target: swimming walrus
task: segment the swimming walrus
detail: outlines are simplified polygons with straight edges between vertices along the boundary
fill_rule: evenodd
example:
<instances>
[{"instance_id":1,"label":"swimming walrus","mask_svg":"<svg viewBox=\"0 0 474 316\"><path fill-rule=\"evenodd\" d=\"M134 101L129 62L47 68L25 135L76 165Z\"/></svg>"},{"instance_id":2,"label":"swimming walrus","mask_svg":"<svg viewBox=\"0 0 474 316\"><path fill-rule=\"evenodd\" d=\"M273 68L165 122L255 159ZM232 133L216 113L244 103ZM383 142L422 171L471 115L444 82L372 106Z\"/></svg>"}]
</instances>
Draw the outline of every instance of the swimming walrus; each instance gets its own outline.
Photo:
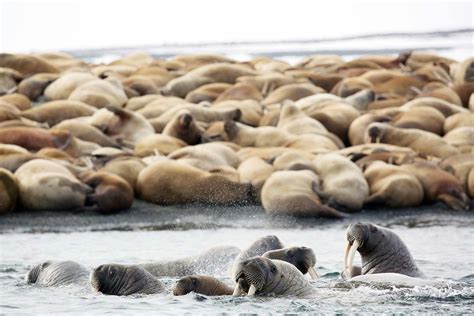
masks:
<instances>
[{"instance_id":1,"label":"swimming walrus","mask_svg":"<svg viewBox=\"0 0 474 316\"><path fill-rule=\"evenodd\" d=\"M350 271L349 275L353 270L353 261L356 250L360 253L362 260L361 274L396 273L414 277L419 277L423 275L414 261L408 249L400 237L391 230L369 223L358 223L349 225L346 234L345 263L345 272Z\"/></svg>"},{"instance_id":2,"label":"swimming walrus","mask_svg":"<svg viewBox=\"0 0 474 316\"><path fill-rule=\"evenodd\" d=\"M104 264L106 265L101 265L93 270L90 275L90 280L92 288L99 292L108 295L119 295L117 296L136 294L152 294L159 293L164 291L164 285L157 279L143 268L138 266L132 265L129 266L117 264Z\"/></svg>"},{"instance_id":3,"label":"swimming walrus","mask_svg":"<svg viewBox=\"0 0 474 316\"><path fill-rule=\"evenodd\" d=\"M274 260L262 257L253 257L239 263L236 267L233 277L236 283L233 295L237 296L244 292L248 295L262 295L291 296L306 297L311 295L315 292L308 281L298 269L293 265L287 262L279 260Z\"/></svg>"},{"instance_id":4,"label":"swimming walrus","mask_svg":"<svg viewBox=\"0 0 474 316\"><path fill-rule=\"evenodd\" d=\"M191 276L187 276L180 279L173 285L172 290L173 295L178 296L185 295L191 292L211 296L232 295L234 289L223 282L215 278L210 276L198 275L193 275Z\"/></svg>"},{"instance_id":5,"label":"swimming walrus","mask_svg":"<svg viewBox=\"0 0 474 316\"><path fill-rule=\"evenodd\" d=\"M85 285L88 281L89 271L82 265L72 261L46 261L33 267L26 276L25 279L28 284L35 284L41 286L58 286L74 284L81 284Z\"/></svg>"},{"instance_id":6,"label":"swimming walrus","mask_svg":"<svg viewBox=\"0 0 474 316\"><path fill-rule=\"evenodd\" d=\"M234 264L234 269L243 261L256 256L260 256L269 251L285 248L282 242L277 236L273 235L269 235L260 238L255 241L247 248L241 251L235 259Z\"/></svg>"},{"instance_id":7,"label":"swimming walrus","mask_svg":"<svg viewBox=\"0 0 474 316\"><path fill-rule=\"evenodd\" d=\"M236 247L230 246L216 246L218 247L213 247L203 252L193 256L189 256L181 259L173 260L167 260L138 264L138 266L143 268L156 277L168 276L175 277L190 276L188 275L199 274L213 275L220 274L224 275L228 273L230 265L238 254L240 250Z\"/></svg>"},{"instance_id":8,"label":"swimming walrus","mask_svg":"<svg viewBox=\"0 0 474 316\"><path fill-rule=\"evenodd\" d=\"M273 250L265 252L262 256L263 257L271 259L281 260L292 264L303 274L309 273L313 279L317 279L319 276L315 269L316 259L314 252L311 248L303 247L288 247L286 248Z\"/></svg>"}]
</instances>

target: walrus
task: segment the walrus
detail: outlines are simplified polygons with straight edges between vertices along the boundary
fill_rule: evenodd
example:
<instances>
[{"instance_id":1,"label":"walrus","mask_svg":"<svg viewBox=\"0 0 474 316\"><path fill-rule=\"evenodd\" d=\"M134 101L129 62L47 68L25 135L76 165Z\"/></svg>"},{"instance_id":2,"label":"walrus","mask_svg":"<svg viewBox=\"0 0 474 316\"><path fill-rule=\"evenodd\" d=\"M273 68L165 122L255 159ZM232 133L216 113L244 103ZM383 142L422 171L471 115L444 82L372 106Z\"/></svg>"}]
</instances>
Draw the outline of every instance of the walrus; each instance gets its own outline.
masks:
<instances>
[{"instance_id":1,"label":"walrus","mask_svg":"<svg viewBox=\"0 0 474 316\"><path fill-rule=\"evenodd\" d=\"M184 148L188 146L188 144L182 140L168 135L158 134L154 134L143 138L135 144L134 152L135 156L140 157L144 157L152 155L157 152L163 155L167 155L181 148Z\"/></svg>"},{"instance_id":2,"label":"walrus","mask_svg":"<svg viewBox=\"0 0 474 316\"><path fill-rule=\"evenodd\" d=\"M245 249L239 252L238 256L234 259L234 268L240 263L252 257L261 256L265 253L269 251L280 249L284 248L283 242L275 235L267 235L256 240L249 246Z\"/></svg>"},{"instance_id":3,"label":"walrus","mask_svg":"<svg viewBox=\"0 0 474 316\"><path fill-rule=\"evenodd\" d=\"M183 109L175 114L175 116L171 119L163 130L162 134L174 137L182 140L190 145L195 145L201 143L205 137L205 133L203 129L196 124L196 121L190 111Z\"/></svg>"},{"instance_id":4,"label":"walrus","mask_svg":"<svg viewBox=\"0 0 474 316\"><path fill-rule=\"evenodd\" d=\"M221 102L229 100L241 100L239 101L250 100L260 101L264 98L258 89L252 85L248 84L237 83L231 87L227 89L218 96L215 102Z\"/></svg>"},{"instance_id":5,"label":"walrus","mask_svg":"<svg viewBox=\"0 0 474 316\"><path fill-rule=\"evenodd\" d=\"M65 120L55 125L54 128L59 129L66 130L70 132L74 136L82 140L93 142L101 146L106 147L111 147L120 148L120 138L116 139L112 138L105 134L98 128L81 120L69 119L70 120Z\"/></svg>"},{"instance_id":6,"label":"walrus","mask_svg":"<svg viewBox=\"0 0 474 316\"><path fill-rule=\"evenodd\" d=\"M458 113L451 116L447 118L446 119L444 123L444 134L446 134L455 129L459 127L474 127L474 113L470 112L471 113Z\"/></svg>"},{"instance_id":7,"label":"walrus","mask_svg":"<svg viewBox=\"0 0 474 316\"><path fill-rule=\"evenodd\" d=\"M198 275L193 275L191 276L187 276L180 279L173 285L172 290L173 295L178 296L185 295L191 292L211 296L232 295L234 289L230 286L219 280L215 278L210 276Z\"/></svg>"},{"instance_id":8,"label":"walrus","mask_svg":"<svg viewBox=\"0 0 474 316\"><path fill-rule=\"evenodd\" d=\"M424 192L424 201L431 203L438 201L440 201L444 203L454 210L467 210L469 207L469 200L464 190L463 185L459 179L454 175L442 169L432 162L426 161L417 161L419 162L410 163L402 165L401 168L416 176L422 185Z\"/></svg>"},{"instance_id":9,"label":"walrus","mask_svg":"<svg viewBox=\"0 0 474 316\"><path fill-rule=\"evenodd\" d=\"M71 136L68 132L58 131L50 131L39 128L25 127L11 127L0 129L0 143L16 145L20 146L28 150L35 151L39 150L45 147L67 148L69 145Z\"/></svg>"},{"instance_id":10,"label":"walrus","mask_svg":"<svg viewBox=\"0 0 474 316\"><path fill-rule=\"evenodd\" d=\"M191 103L197 104L203 101L214 102L219 96L221 94L233 85L226 83L211 83L199 87L191 91L186 95L185 100Z\"/></svg>"},{"instance_id":11,"label":"walrus","mask_svg":"<svg viewBox=\"0 0 474 316\"><path fill-rule=\"evenodd\" d=\"M21 115L26 118L34 121L48 123L49 126L53 126L65 120L80 117L85 117L93 115L97 110L93 107L80 101L62 100L58 100L44 103L40 106L22 112Z\"/></svg>"},{"instance_id":12,"label":"walrus","mask_svg":"<svg viewBox=\"0 0 474 316\"><path fill-rule=\"evenodd\" d=\"M170 205L196 202L200 203L215 204L229 204L246 201L250 198L252 190L251 184L232 181L225 177L207 172L190 165L171 160L161 160L153 163L142 170L139 175L137 181L137 187L141 198L147 201L159 204Z\"/></svg>"},{"instance_id":13,"label":"walrus","mask_svg":"<svg viewBox=\"0 0 474 316\"><path fill-rule=\"evenodd\" d=\"M369 223L357 223L349 226L346 232L346 245L344 257L345 271L352 271L355 252L358 251L362 259L361 275L384 273L397 273L413 277L419 277L423 275L414 261L408 249L400 237L391 230Z\"/></svg>"},{"instance_id":14,"label":"walrus","mask_svg":"<svg viewBox=\"0 0 474 316\"><path fill-rule=\"evenodd\" d=\"M237 171L239 172L240 180L243 182L250 182L254 190L253 197L259 201L261 197L261 191L264 184L267 179L276 170L273 166L262 159L258 157L250 157L239 164Z\"/></svg>"},{"instance_id":15,"label":"walrus","mask_svg":"<svg viewBox=\"0 0 474 316\"><path fill-rule=\"evenodd\" d=\"M32 210L51 210L80 209L84 207L87 194L91 193L92 189L78 180L66 167L54 162L42 159L36 159L27 162L15 171L15 176L18 181L21 205L26 208Z\"/></svg>"},{"instance_id":16,"label":"walrus","mask_svg":"<svg viewBox=\"0 0 474 316\"><path fill-rule=\"evenodd\" d=\"M242 65L226 63L212 63L214 64L205 65L194 69L182 76L169 81L162 91L162 94L167 95L174 95L183 98L191 91L203 85L211 83L235 83L236 79L239 77L247 75L256 75L255 71L249 67Z\"/></svg>"},{"instance_id":17,"label":"walrus","mask_svg":"<svg viewBox=\"0 0 474 316\"><path fill-rule=\"evenodd\" d=\"M18 190L18 184L16 179L14 175L8 170L0 167L0 214L9 212L14 211L17 203L19 193Z\"/></svg>"},{"instance_id":18,"label":"walrus","mask_svg":"<svg viewBox=\"0 0 474 316\"><path fill-rule=\"evenodd\" d=\"M84 183L94 189L94 193L88 194L86 204L90 209L105 214L117 213L123 210L127 210L133 205L134 193L133 189L126 180L121 177L111 173L103 171L90 173L82 179Z\"/></svg>"},{"instance_id":19,"label":"walrus","mask_svg":"<svg viewBox=\"0 0 474 316\"><path fill-rule=\"evenodd\" d=\"M32 55L22 54L10 54L2 53L0 56L0 67L4 67L13 69L21 73L22 75L29 76L39 73L57 73L60 71L58 69L43 59Z\"/></svg>"},{"instance_id":20,"label":"walrus","mask_svg":"<svg viewBox=\"0 0 474 316\"><path fill-rule=\"evenodd\" d=\"M321 191L317 194L325 199L327 203L351 212L357 211L361 209L369 193L369 187L366 180L363 175L362 171L349 159L338 154L333 153L317 155L313 162L316 170L322 181Z\"/></svg>"},{"instance_id":21,"label":"walrus","mask_svg":"<svg viewBox=\"0 0 474 316\"><path fill-rule=\"evenodd\" d=\"M148 120L139 113L112 106L106 106L93 114L87 121L94 126L105 132L108 136L121 135L123 139L123 142L127 142L132 145L141 140L143 138L155 134L155 130Z\"/></svg>"},{"instance_id":22,"label":"walrus","mask_svg":"<svg viewBox=\"0 0 474 316\"><path fill-rule=\"evenodd\" d=\"M364 174L370 188L370 196L366 199L366 203L381 204L385 204L391 207L402 207L417 206L421 204L423 200L423 188L419 181L415 176L404 170L399 166L388 164L382 161L374 161L365 169Z\"/></svg>"},{"instance_id":23,"label":"walrus","mask_svg":"<svg viewBox=\"0 0 474 316\"><path fill-rule=\"evenodd\" d=\"M281 260L290 263L296 267L303 275L309 273L312 278L315 279L320 278L315 268L316 261L316 257L313 250L311 248L303 247L289 247L286 248L268 251L263 254L262 257L273 259Z\"/></svg>"},{"instance_id":24,"label":"walrus","mask_svg":"<svg viewBox=\"0 0 474 316\"><path fill-rule=\"evenodd\" d=\"M33 284L46 287L53 286L61 286L73 284L86 285L87 283L90 272L82 265L72 261L46 261L34 266L28 273L25 278L25 279L28 284Z\"/></svg>"},{"instance_id":25,"label":"walrus","mask_svg":"<svg viewBox=\"0 0 474 316\"><path fill-rule=\"evenodd\" d=\"M262 102L263 105L268 105L281 102L285 100L289 100L296 101L303 98L316 94L326 92L321 88L316 86L311 83L294 83L282 86L271 92Z\"/></svg>"},{"instance_id":26,"label":"walrus","mask_svg":"<svg viewBox=\"0 0 474 316\"><path fill-rule=\"evenodd\" d=\"M175 260L164 260L138 264L140 266L156 277L161 277L165 276L174 277L181 277L195 274L212 275L227 275L230 266L240 251L239 248L232 246L218 246L207 249L207 250L192 256L190 256Z\"/></svg>"},{"instance_id":27,"label":"walrus","mask_svg":"<svg viewBox=\"0 0 474 316\"><path fill-rule=\"evenodd\" d=\"M444 158L455 155L460 153L458 149L451 145L438 135L430 132L414 129L405 129L396 127L383 123L372 123L366 128L365 141L367 143L378 143L380 142L400 146L408 147L416 151L421 154Z\"/></svg>"},{"instance_id":28,"label":"walrus","mask_svg":"<svg viewBox=\"0 0 474 316\"><path fill-rule=\"evenodd\" d=\"M458 127L445 134L443 138L448 144L458 149L462 153L474 153L474 127Z\"/></svg>"},{"instance_id":29,"label":"walrus","mask_svg":"<svg viewBox=\"0 0 474 316\"><path fill-rule=\"evenodd\" d=\"M116 295L120 296L136 294L153 294L165 292L165 288L163 284L151 274L141 267L133 265L128 266L117 264L105 264L99 266L92 271L90 275L90 282L93 289L103 294L110 295Z\"/></svg>"},{"instance_id":30,"label":"walrus","mask_svg":"<svg viewBox=\"0 0 474 316\"><path fill-rule=\"evenodd\" d=\"M30 99L26 96L22 94L18 93L11 93L0 97L0 101L5 102L12 105L21 111L27 110L32 108L32 103Z\"/></svg>"},{"instance_id":31,"label":"walrus","mask_svg":"<svg viewBox=\"0 0 474 316\"><path fill-rule=\"evenodd\" d=\"M405 110L414 108L418 107L422 107L426 106L434 108L441 112L446 117L450 116L457 113L469 113L469 110L455 104L453 104L441 99L432 97L420 97L422 98L417 98L410 101L406 103L400 107L401 110Z\"/></svg>"},{"instance_id":32,"label":"walrus","mask_svg":"<svg viewBox=\"0 0 474 316\"><path fill-rule=\"evenodd\" d=\"M310 159L300 153L296 152L287 152L280 155L273 160L273 167L277 170L310 170L316 173L316 169L314 165Z\"/></svg>"},{"instance_id":33,"label":"walrus","mask_svg":"<svg viewBox=\"0 0 474 316\"><path fill-rule=\"evenodd\" d=\"M224 166L228 166L236 169L240 165L240 160L234 150L224 144L212 142L210 143L201 144L193 146L188 146L177 150L168 155L168 158L189 164L206 171L215 171Z\"/></svg>"},{"instance_id":34,"label":"walrus","mask_svg":"<svg viewBox=\"0 0 474 316\"><path fill-rule=\"evenodd\" d=\"M307 297L313 295L315 292L308 280L304 278L303 274L293 265L287 262L279 260L274 260L262 257L253 257L240 262L236 268L233 277L236 283L233 295L236 296L246 293L250 296L253 295L267 295L284 296Z\"/></svg>"},{"instance_id":35,"label":"walrus","mask_svg":"<svg viewBox=\"0 0 474 316\"><path fill-rule=\"evenodd\" d=\"M333 208L322 203L321 199L316 192L320 191L319 188L319 178L315 173L309 170L292 171L276 171L268 178L263 186L261 194L262 205L266 212L270 214L278 214L294 216L311 217L328 217L339 218L344 216Z\"/></svg>"},{"instance_id":36,"label":"walrus","mask_svg":"<svg viewBox=\"0 0 474 316\"><path fill-rule=\"evenodd\" d=\"M44 73L39 73L23 80L22 80L18 86L18 92L26 96L31 100L34 101L38 99L43 95L44 91L47 87L50 84L60 76L58 74Z\"/></svg>"},{"instance_id":37,"label":"walrus","mask_svg":"<svg viewBox=\"0 0 474 316\"><path fill-rule=\"evenodd\" d=\"M57 79L49 85L47 87L44 91L44 94L47 100L63 100L68 99L69 95L79 86L89 81L97 79L97 76L87 72L69 72L63 74Z\"/></svg>"},{"instance_id":38,"label":"walrus","mask_svg":"<svg viewBox=\"0 0 474 316\"><path fill-rule=\"evenodd\" d=\"M230 110L235 109L240 110L241 114L237 121L254 127L259 126L261 120L264 112L264 109L260 102L250 99L246 100L231 100L219 101L211 105L214 108L225 109Z\"/></svg>"},{"instance_id":39,"label":"walrus","mask_svg":"<svg viewBox=\"0 0 474 316\"><path fill-rule=\"evenodd\" d=\"M81 101L94 107L101 108L108 106L120 107L124 106L128 99L124 91L122 84L116 78L108 78L103 80L99 79L90 80L82 84L73 90L67 100L72 100Z\"/></svg>"}]
</instances>

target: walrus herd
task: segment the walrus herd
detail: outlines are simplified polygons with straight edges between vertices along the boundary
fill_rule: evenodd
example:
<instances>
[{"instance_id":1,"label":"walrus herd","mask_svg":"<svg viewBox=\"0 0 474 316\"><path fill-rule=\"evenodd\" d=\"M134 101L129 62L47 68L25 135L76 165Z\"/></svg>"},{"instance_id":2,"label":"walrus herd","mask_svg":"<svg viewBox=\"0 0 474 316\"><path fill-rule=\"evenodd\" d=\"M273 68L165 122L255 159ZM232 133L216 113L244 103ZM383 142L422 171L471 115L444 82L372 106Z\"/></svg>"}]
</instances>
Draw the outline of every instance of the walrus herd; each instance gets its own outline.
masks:
<instances>
[{"instance_id":1,"label":"walrus herd","mask_svg":"<svg viewBox=\"0 0 474 316\"><path fill-rule=\"evenodd\" d=\"M383 205L391 207L413 207L425 203L442 202L454 210L467 210L474 195L474 57L461 61L423 52L411 52L393 56L364 56L348 61L334 55L314 55L294 64L265 57L242 61L216 55L182 55L167 59L158 59L144 53L134 53L107 64L88 63L65 53L0 54L0 214L22 209L93 211L107 214L129 209L135 197L161 205L196 203L216 204L259 203L268 214L338 218L360 210L367 205Z\"/></svg>"},{"instance_id":2,"label":"walrus herd","mask_svg":"<svg viewBox=\"0 0 474 316\"><path fill-rule=\"evenodd\" d=\"M215 247L195 256L169 261L159 261L131 265L113 264L102 264L89 272L86 267L72 261L47 261L33 267L26 276L27 283L42 286L55 286L75 284L91 288L96 292L108 295L152 294L169 292L177 296L193 292L210 296L220 296L263 295L309 297L317 292L304 274L309 274L314 280L319 278L316 268L316 257L313 249L299 246L285 247L283 243L277 236L269 235L256 240L247 248L241 251L237 247L227 246ZM341 277L348 282L380 283L405 286L436 284L435 282L424 278L406 246L399 236L390 230L370 223L358 223L349 225L346 234L346 249L344 255L344 266ZM163 277L179 278L169 290L159 279ZM353 262L356 251L360 253L362 260L362 267L354 266ZM218 279L216 275L231 275L232 282Z\"/></svg>"}]
</instances>

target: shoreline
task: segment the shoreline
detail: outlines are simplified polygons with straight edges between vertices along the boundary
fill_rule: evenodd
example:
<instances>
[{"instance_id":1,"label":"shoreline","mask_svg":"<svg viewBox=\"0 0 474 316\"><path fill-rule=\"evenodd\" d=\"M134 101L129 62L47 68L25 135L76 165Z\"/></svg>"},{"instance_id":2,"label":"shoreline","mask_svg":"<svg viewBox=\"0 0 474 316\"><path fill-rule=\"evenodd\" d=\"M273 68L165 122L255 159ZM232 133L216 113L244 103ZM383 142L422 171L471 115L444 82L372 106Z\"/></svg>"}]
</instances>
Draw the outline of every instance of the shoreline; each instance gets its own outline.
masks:
<instances>
[{"instance_id":1,"label":"shoreline","mask_svg":"<svg viewBox=\"0 0 474 316\"><path fill-rule=\"evenodd\" d=\"M409 208L393 209L385 207L373 208L365 208L360 213L348 214L346 218L338 220L319 218L303 218L267 215L261 206L255 205L223 206L216 206L193 204L178 206L162 206L149 203L136 199L131 209L117 214L109 215L102 215L94 213L82 213L67 211L45 211L41 212L21 211L3 215L0 222L0 234L17 233L59 233L117 231L159 231L163 230L174 231L217 229L228 228L245 228L249 229L270 228L308 229L316 227L322 228L338 226L345 227L350 223L358 221L370 221L387 227L398 226L412 227L449 226L474 226L474 213L470 211L458 212L450 210L444 205L440 203Z\"/></svg>"}]
</instances>

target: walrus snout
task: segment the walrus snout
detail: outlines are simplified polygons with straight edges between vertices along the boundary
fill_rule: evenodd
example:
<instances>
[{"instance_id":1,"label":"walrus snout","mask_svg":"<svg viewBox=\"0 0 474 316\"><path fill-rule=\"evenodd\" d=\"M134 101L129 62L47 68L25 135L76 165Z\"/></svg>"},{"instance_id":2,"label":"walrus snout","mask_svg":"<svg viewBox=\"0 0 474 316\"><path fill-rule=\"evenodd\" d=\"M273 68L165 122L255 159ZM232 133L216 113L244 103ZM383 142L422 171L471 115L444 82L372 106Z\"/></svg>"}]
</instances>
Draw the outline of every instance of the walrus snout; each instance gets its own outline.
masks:
<instances>
[{"instance_id":1,"label":"walrus snout","mask_svg":"<svg viewBox=\"0 0 474 316\"><path fill-rule=\"evenodd\" d=\"M179 279L174 285L173 284L172 291L173 295L178 296L185 295L195 290L198 280L194 277L190 276Z\"/></svg>"}]
</instances>

